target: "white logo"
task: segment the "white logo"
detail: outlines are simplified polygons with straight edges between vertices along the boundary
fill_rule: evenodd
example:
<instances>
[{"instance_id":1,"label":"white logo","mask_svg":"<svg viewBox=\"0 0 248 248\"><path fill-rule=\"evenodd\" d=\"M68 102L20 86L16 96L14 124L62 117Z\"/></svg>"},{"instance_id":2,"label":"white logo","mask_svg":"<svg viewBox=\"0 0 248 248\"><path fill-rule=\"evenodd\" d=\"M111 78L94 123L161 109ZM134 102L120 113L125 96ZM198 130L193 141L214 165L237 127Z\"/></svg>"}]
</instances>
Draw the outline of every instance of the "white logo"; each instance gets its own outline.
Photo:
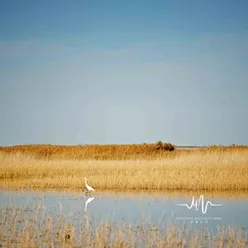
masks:
<instances>
[{"instance_id":1,"label":"white logo","mask_svg":"<svg viewBox=\"0 0 248 248\"><path fill-rule=\"evenodd\" d=\"M204 202L204 196L202 195L200 195L199 199L195 201L193 196L192 199L191 205L185 204L175 204L179 206L184 206L188 208L188 209L192 209L194 206L197 211L199 210L200 203L201 205L201 210L203 214L206 214L208 206L209 205L213 206L214 207L218 206L222 206L222 204L214 204L210 201Z\"/></svg>"}]
</instances>

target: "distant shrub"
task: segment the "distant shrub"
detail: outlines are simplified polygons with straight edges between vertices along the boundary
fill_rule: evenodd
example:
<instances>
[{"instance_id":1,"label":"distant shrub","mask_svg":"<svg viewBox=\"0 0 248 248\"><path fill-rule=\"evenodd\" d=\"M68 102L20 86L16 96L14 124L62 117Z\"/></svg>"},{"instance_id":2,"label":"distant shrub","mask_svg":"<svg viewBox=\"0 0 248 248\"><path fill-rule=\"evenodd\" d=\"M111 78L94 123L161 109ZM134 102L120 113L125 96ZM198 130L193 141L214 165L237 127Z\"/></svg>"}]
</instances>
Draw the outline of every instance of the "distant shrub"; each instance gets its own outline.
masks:
<instances>
[{"instance_id":1,"label":"distant shrub","mask_svg":"<svg viewBox=\"0 0 248 248\"><path fill-rule=\"evenodd\" d=\"M162 141L158 141L157 143L156 141L156 150L167 151L173 151L175 150L175 146L170 143L163 143Z\"/></svg>"}]
</instances>

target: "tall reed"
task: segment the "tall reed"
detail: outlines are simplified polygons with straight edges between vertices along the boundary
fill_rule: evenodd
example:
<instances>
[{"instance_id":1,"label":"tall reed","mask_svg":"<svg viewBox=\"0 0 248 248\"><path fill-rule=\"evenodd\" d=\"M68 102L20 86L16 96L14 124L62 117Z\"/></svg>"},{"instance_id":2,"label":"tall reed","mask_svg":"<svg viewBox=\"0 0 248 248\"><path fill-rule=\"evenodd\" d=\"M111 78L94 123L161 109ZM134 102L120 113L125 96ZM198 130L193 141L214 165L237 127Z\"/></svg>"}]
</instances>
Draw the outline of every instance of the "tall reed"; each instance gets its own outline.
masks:
<instances>
[{"instance_id":1,"label":"tall reed","mask_svg":"<svg viewBox=\"0 0 248 248\"><path fill-rule=\"evenodd\" d=\"M84 185L83 180L84 176L88 178L88 183L98 191L105 190L131 190L135 191L144 190L154 190L158 191L169 190L203 190L207 191L212 190L219 191L248 190L248 150L245 148L235 148L218 149L214 148L190 151L173 152L174 155L168 155L167 157L141 158L136 158L129 160L92 160L65 158L38 158L31 154L16 152L0 152L0 187L5 188L37 188L44 189L48 188L69 189L83 189Z\"/></svg>"}]
</instances>

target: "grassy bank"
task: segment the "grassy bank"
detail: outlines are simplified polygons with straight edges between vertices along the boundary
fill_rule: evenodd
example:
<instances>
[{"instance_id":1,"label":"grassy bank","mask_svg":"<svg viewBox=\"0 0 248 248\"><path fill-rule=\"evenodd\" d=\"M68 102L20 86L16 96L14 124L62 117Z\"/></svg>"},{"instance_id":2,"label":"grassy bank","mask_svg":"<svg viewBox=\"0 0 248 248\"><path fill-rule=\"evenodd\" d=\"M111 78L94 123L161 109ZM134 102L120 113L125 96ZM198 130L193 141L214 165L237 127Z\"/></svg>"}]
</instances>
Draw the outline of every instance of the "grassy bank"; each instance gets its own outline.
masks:
<instances>
[{"instance_id":1,"label":"grassy bank","mask_svg":"<svg viewBox=\"0 0 248 248\"><path fill-rule=\"evenodd\" d=\"M19 153L30 155L38 159L90 159L106 160L117 159L149 158L150 157L167 157L171 151L175 151L175 146L169 143L164 143L160 141L159 142L148 144L137 144L115 145L77 145L73 146L57 145L21 145L4 147L0 147L0 152L11 153L11 154L21 152Z\"/></svg>"},{"instance_id":2,"label":"grassy bank","mask_svg":"<svg viewBox=\"0 0 248 248\"><path fill-rule=\"evenodd\" d=\"M91 160L61 157L53 158L38 158L35 154L16 151L8 152L4 151L0 152L0 188L12 188L49 189L53 188L60 189L70 189L79 190L84 188L83 178L88 177L88 183L98 191L111 190L118 191L129 190L133 191L150 190L162 191L166 190L207 191L233 191L237 190L242 191L248 190L248 151L247 147L240 147L216 148L212 148L189 151L175 151L160 157L148 157L119 160Z\"/></svg>"},{"instance_id":3,"label":"grassy bank","mask_svg":"<svg viewBox=\"0 0 248 248\"><path fill-rule=\"evenodd\" d=\"M30 209L13 207L3 208L0 207L0 246L3 247L117 247L210 247L247 247L248 242L247 231L241 228L235 229L230 227L226 228L220 228L213 236L208 229L200 229L180 228L174 225L160 222L156 225L152 225L144 220L136 224L111 224L105 219L100 223L96 223L90 219L87 215L80 216L76 215L70 219L63 216L63 212L57 216L52 216L52 213L46 213L42 206L38 206Z\"/></svg>"}]
</instances>

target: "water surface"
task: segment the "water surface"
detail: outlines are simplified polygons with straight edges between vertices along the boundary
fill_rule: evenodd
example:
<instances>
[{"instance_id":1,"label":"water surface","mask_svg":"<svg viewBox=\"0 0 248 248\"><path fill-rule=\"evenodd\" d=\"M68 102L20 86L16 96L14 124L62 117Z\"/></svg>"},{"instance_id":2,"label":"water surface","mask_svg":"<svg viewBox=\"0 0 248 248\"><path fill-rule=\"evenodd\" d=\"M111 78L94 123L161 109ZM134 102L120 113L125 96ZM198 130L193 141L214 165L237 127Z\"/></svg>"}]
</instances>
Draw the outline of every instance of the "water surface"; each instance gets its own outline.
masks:
<instances>
[{"instance_id":1,"label":"water surface","mask_svg":"<svg viewBox=\"0 0 248 248\"><path fill-rule=\"evenodd\" d=\"M175 224L179 226L185 225L189 227L198 228L207 228L215 232L219 226L231 226L235 228L241 227L246 230L248 227L248 197L208 196L201 195L204 202L199 202L200 194L191 194L179 193L175 195L160 194L158 195L150 195L143 193L134 195L130 193L115 194L107 193L97 193L87 196L83 193L53 192L37 192L0 191L0 208L19 207L30 209L39 206L43 207L47 213L51 214L55 217L61 213L67 218L72 218L76 216L78 218L87 216L91 220L97 223L100 223L107 218L109 223L118 224L118 223L137 224L141 222L157 225L164 230L168 224ZM193 205L191 209L192 197L194 197ZM178 204L187 204L187 207ZM211 206L211 203L217 205L219 206Z\"/></svg>"}]
</instances>

